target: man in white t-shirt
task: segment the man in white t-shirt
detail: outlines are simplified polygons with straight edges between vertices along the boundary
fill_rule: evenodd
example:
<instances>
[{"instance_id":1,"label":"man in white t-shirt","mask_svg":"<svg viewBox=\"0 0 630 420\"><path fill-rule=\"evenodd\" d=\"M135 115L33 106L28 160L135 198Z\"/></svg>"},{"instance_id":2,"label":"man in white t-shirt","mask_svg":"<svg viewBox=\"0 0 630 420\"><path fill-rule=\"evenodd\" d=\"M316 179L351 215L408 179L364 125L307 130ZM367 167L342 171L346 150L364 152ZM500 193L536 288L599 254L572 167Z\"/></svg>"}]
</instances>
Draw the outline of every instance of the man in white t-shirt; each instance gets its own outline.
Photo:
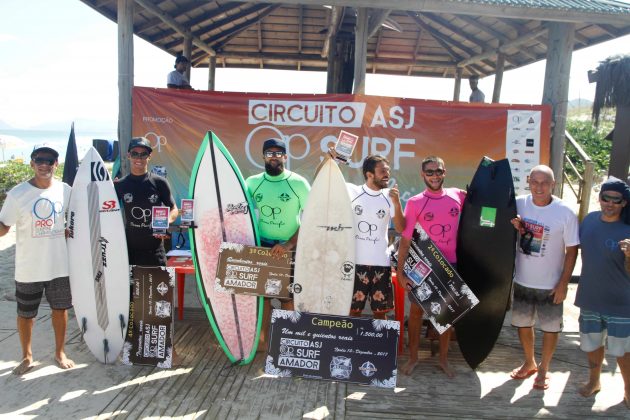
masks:
<instances>
[{"instance_id":1,"label":"man in white t-shirt","mask_svg":"<svg viewBox=\"0 0 630 420\"><path fill-rule=\"evenodd\" d=\"M559 333L562 329L563 303L566 297L569 283L577 257L579 241L578 220L573 211L558 198L551 195L555 184L553 171L545 165L538 165L531 170L528 181L531 194L517 197L516 201L518 217L512 220L513 225L519 232L519 245L516 256L512 316L512 325L518 328L519 337L524 353L524 364L512 371L511 377L516 380L523 380L537 373L533 388L543 390L549 387L549 366L555 350ZM538 316L539 326L543 333L543 346L540 364L536 363L534 349L534 329L536 313Z\"/></svg>"},{"instance_id":2,"label":"man in white t-shirt","mask_svg":"<svg viewBox=\"0 0 630 420\"><path fill-rule=\"evenodd\" d=\"M70 196L70 186L52 177L58 165L58 152L46 145L35 146L31 156L30 165L34 172L33 178L19 184L9 191L0 212L0 237L5 235L12 225L16 226L15 278L17 309L17 327L22 348L22 360L12 372L18 376L25 373L33 367L33 357L31 345L34 322L43 293L46 292L46 298L52 310L52 322L56 344L55 361L60 368L67 369L74 366L74 362L67 358L64 349L65 334L67 325L67 309L72 307L69 279L68 260L65 237L65 215Z\"/></svg>"},{"instance_id":3,"label":"man in white t-shirt","mask_svg":"<svg viewBox=\"0 0 630 420\"><path fill-rule=\"evenodd\" d=\"M350 315L355 316L360 316L369 298L374 318L379 319L384 319L387 312L393 310L393 293L391 281L391 269L389 256L387 251L388 245L388 231L390 222L393 218L396 231L401 232L404 228L404 218L396 184L393 188L387 188L390 177L390 169L388 160L384 157L379 155L370 155L364 160L362 168L365 184L359 186L347 183L348 190L354 215L356 256L355 267L355 282Z\"/></svg>"},{"instance_id":4,"label":"man in white t-shirt","mask_svg":"<svg viewBox=\"0 0 630 420\"><path fill-rule=\"evenodd\" d=\"M189 60L183 55L179 55L176 59L174 66L175 70L170 72L167 76L167 87L177 89L192 89L192 88L185 74L189 64Z\"/></svg>"}]
</instances>

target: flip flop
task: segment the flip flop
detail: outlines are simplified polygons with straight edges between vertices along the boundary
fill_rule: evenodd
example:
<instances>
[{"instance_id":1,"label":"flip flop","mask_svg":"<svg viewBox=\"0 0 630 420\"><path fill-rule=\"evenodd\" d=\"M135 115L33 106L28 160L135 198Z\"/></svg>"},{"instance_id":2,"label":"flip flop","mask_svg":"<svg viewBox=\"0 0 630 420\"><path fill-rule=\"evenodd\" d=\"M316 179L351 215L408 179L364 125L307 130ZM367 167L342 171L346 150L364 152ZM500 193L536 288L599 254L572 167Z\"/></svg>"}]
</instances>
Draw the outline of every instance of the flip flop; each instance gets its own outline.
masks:
<instances>
[{"instance_id":1,"label":"flip flop","mask_svg":"<svg viewBox=\"0 0 630 420\"><path fill-rule=\"evenodd\" d=\"M544 378L541 382L538 377L534 380L533 388L539 390L545 390L549 388L549 383L550 377L546 374Z\"/></svg>"},{"instance_id":2,"label":"flip flop","mask_svg":"<svg viewBox=\"0 0 630 420\"><path fill-rule=\"evenodd\" d=\"M511 378L515 380L523 380L528 378L537 373L537 368L528 371L524 371L520 368L513 370L510 375Z\"/></svg>"}]
</instances>

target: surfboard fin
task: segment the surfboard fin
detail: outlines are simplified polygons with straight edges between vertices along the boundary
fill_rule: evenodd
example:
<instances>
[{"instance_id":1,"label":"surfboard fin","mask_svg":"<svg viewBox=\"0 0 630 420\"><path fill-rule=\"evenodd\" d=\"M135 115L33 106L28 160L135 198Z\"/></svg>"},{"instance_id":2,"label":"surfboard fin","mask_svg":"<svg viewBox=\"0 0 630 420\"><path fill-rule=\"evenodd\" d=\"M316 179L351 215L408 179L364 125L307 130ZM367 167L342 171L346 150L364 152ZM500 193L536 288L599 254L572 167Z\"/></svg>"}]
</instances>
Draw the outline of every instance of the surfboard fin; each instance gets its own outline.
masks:
<instances>
[{"instance_id":1,"label":"surfboard fin","mask_svg":"<svg viewBox=\"0 0 630 420\"><path fill-rule=\"evenodd\" d=\"M121 329L121 333L123 340L125 335L125 334L124 330L126 326L125 323L123 314L119 314L120 325Z\"/></svg>"},{"instance_id":2,"label":"surfboard fin","mask_svg":"<svg viewBox=\"0 0 630 420\"><path fill-rule=\"evenodd\" d=\"M88 318L84 317L82 318L81 331L82 336L84 335L87 329L87 319Z\"/></svg>"},{"instance_id":3,"label":"surfboard fin","mask_svg":"<svg viewBox=\"0 0 630 420\"><path fill-rule=\"evenodd\" d=\"M109 348L108 341L107 339L103 339L103 342L104 358L106 365L108 362L108 358L107 356L109 352Z\"/></svg>"}]
</instances>

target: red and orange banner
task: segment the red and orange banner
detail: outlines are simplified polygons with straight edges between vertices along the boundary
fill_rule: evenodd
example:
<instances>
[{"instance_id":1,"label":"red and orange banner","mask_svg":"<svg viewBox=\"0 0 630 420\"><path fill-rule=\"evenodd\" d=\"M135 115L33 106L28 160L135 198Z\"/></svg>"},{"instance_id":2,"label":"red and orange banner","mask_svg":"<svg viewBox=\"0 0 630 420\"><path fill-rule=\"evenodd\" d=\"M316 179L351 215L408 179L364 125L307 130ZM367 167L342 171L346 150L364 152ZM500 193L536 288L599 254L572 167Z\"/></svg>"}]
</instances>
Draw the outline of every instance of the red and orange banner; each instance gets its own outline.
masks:
<instances>
[{"instance_id":1,"label":"red and orange banner","mask_svg":"<svg viewBox=\"0 0 630 420\"><path fill-rule=\"evenodd\" d=\"M422 158L436 154L445 160L448 173L445 185L466 188L482 156L488 156L494 159L510 158L516 183L523 182L529 169L536 164L549 162L550 138L550 107L541 105L476 104L358 95L331 95L230 93L135 87L133 91L133 136L146 136L155 148L151 165L164 166L177 200L187 198L189 178L198 149L207 131L213 131L228 148L245 177L263 171L262 143L268 138L282 138L288 146L287 168L304 176L311 181L316 167L342 130L360 136L350 165L342 170L347 181L359 184L363 182L361 162L369 154L378 153L388 157L392 171L392 183L398 183L403 201L425 189L419 171Z\"/></svg>"}]
</instances>

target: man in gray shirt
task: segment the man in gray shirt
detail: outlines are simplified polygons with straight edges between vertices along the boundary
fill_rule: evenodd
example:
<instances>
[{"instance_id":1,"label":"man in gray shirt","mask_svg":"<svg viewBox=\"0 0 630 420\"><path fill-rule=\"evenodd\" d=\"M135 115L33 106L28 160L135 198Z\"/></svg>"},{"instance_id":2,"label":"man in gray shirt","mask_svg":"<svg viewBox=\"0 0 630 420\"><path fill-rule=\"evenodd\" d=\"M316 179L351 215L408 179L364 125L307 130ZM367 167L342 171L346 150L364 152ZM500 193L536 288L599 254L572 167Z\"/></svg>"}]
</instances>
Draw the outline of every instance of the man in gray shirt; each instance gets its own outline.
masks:
<instances>
[{"instance_id":1,"label":"man in gray shirt","mask_svg":"<svg viewBox=\"0 0 630 420\"><path fill-rule=\"evenodd\" d=\"M472 75L469 79L469 84L472 91L468 101L472 103L474 102L483 103L485 102L485 95L478 87L479 75Z\"/></svg>"},{"instance_id":2,"label":"man in gray shirt","mask_svg":"<svg viewBox=\"0 0 630 420\"><path fill-rule=\"evenodd\" d=\"M174 67L175 67L175 70L169 73L167 77L167 87L177 89L192 89L189 82L184 74L189 64L189 60L185 56L181 55L177 56Z\"/></svg>"}]
</instances>

